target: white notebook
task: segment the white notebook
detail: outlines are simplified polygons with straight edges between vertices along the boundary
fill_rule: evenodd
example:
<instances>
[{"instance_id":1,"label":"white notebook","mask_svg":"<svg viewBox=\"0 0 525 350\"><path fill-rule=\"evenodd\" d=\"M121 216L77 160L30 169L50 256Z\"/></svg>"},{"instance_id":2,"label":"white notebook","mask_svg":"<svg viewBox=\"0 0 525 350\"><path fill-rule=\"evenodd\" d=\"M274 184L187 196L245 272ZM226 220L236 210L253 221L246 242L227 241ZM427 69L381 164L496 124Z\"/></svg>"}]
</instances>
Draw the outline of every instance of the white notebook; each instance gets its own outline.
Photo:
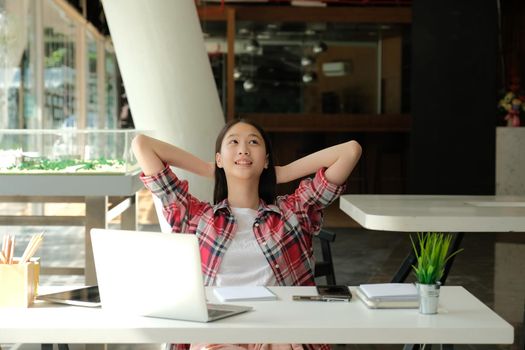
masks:
<instances>
[{"instance_id":1,"label":"white notebook","mask_svg":"<svg viewBox=\"0 0 525 350\"><path fill-rule=\"evenodd\" d=\"M416 287L412 284L406 283L385 283L383 284L361 284L356 290L357 297L362 300L365 305L370 308L417 308L419 305L418 295Z\"/></svg>"},{"instance_id":2,"label":"white notebook","mask_svg":"<svg viewBox=\"0 0 525 350\"><path fill-rule=\"evenodd\" d=\"M253 301L276 300L277 296L270 290L266 287L262 286L234 286L232 287L215 287L213 291L216 297L222 302L245 301Z\"/></svg>"},{"instance_id":3,"label":"white notebook","mask_svg":"<svg viewBox=\"0 0 525 350\"><path fill-rule=\"evenodd\" d=\"M378 284L361 284L359 287L364 294L369 298L390 299L417 299L418 295L417 289L414 284L410 283L380 283Z\"/></svg>"}]
</instances>

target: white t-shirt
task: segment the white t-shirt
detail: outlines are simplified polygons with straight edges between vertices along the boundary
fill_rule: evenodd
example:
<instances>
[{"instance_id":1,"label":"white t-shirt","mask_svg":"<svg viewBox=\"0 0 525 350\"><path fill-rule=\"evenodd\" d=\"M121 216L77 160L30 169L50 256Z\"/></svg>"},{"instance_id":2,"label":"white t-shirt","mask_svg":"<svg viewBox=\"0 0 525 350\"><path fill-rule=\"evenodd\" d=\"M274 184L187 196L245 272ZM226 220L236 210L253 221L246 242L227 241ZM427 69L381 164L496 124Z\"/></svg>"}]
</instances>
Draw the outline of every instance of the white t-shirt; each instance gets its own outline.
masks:
<instances>
[{"instance_id":1,"label":"white t-shirt","mask_svg":"<svg viewBox=\"0 0 525 350\"><path fill-rule=\"evenodd\" d=\"M250 208L231 208L237 222L237 230L231 243L224 255L215 281L217 287L218 286L270 285L276 285L277 283L272 270L259 245L256 240L253 230L255 220L257 216L257 211Z\"/></svg>"}]
</instances>

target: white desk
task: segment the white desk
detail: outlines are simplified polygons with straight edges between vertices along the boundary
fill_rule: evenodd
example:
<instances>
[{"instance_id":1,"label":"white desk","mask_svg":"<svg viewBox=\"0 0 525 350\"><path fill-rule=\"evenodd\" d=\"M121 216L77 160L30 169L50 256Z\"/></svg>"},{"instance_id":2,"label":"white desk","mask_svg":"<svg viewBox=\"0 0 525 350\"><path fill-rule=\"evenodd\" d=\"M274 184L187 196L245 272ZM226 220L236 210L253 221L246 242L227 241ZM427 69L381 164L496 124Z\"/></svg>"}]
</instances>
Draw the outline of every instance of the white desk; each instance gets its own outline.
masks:
<instances>
[{"instance_id":1,"label":"white desk","mask_svg":"<svg viewBox=\"0 0 525 350\"><path fill-rule=\"evenodd\" d=\"M92 228L106 228L108 222L121 214L121 229L136 230L136 218L137 214L136 199L136 192L143 186L139 178L139 172L130 175L106 174L78 175L72 174L35 174L13 175L0 175L0 201L7 202L50 202L69 203L78 202L85 203L85 216L50 216L26 215L14 216L0 215L0 225L31 225L35 226L48 225L68 226L72 225L85 226L85 269L67 268L43 268L43 273L54 273L85 274L85 284L97 284L89 233ZM108 204L110 195L114 204L110 209Z\"/></svg>"},{"instance_id":2,"label":"white desk","mask_svg":"<svg viewBox=\"0 0 525 350\"><path fill-rule=\"evenodd\" d=\"M464 196L442 195L343 195L340 199L340 209L365 228L374 230L412 232L426 232L430 231L447 232L525 232L525 196Z\"/></svg>"},{"instance_id":3,"label":"white desk","mask_svg":"<svg viewBox=\"0 0 525 350\"><path fill-rule=\"evenodd\" d=\"M345 195L340 198L340 208L362 226L368 229L387 231L414 232L456 232L451 249L456 250L460 245L465 232L525 232L525 196L466 196L444 195ZM411 266L416 262L414 254L410 248L410 252L392 280L392 282L403 282L412 270ZM442 281L445 282L454 261L455 256L448 261Z\"/></svg>"},{"instance_id":4,"label":"white desk","mask_svg":"<svg viewBox=\"0 0 525 350\"><path fill-rule=\"evenodd\" d=\"M153 343L176 342L184 343L199 342L222 343L339 343L372 344L437 343L446 344L511 344L513 340L513 327L461 287L443 287L440 298L440 313L436 315L420 315L417 309L393 310L369 310L357 298L350 302L298 302L290 300L293 294L315 295L314 287L273 287L280 299L276 301L245 302L241 304L254 306L254 311L210 323L200 323L142 317L132 317L108 313L101 309L63 306L42 303L28 309L2 309L0 320L0 343ZM216 301L208 288L209 301Z\"/></svg>"},{"instance_id":5,"label":"white desk","mask_svg":"<svg viewBox=\"0 0 525 350\"><path fill-rule=\"evenodd\" d=\"M459 248L465 232L525 232L525 196L466 196L444 195L342 195L340 199L340 209L365 228L374 230L412 232L427 232L432 231L457 233L452 241L451 250L455 251ZM391 282L404 282L416 260L411 248L410 252L394 277ZM447 263L441 282L444 284L456 257L454 255Z\"/></svg>"}]
</instances>

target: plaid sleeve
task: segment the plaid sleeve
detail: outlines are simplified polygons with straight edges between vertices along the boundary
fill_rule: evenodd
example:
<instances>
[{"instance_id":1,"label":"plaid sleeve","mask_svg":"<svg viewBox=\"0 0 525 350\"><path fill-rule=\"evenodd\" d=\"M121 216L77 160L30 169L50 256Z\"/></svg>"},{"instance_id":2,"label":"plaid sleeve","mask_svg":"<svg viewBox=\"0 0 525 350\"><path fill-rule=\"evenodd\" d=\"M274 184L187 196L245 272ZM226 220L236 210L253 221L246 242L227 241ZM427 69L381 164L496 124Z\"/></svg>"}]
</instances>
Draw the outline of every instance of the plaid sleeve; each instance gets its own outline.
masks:
<instances>
[{"instance_id":1,"label":"plaid sleeve","mask_svg":"<svg viewBox=\"0 0 525 350\"><path fill-rule=\"evenodd\" d=\"M157 174L151 176L147 176L142 173L140 177L146 188L150 190L152 194L160 199L163 207L163 213L165 218L172 228L172 232L190 232L190 222L193 211L202 206L200 201L191 195L188 191L188 182L185 180L180 180L173 172L169 166L165 163L165 168Z\"/></svg>"},{"instance_id":2,"label":"plaid sleeve","mask_svg":"<svg viewBox=\"0 0 525 350\"><path fill-rule=\"evenodd\" d=\"M285 197L288 207L293 208L303 231L313 234L317 234L321 228L323 217L322 210L336 200L345 189L345 185L338 185L328 182L325 176L326 168L320 168L313 178L309 178L302 180L300 184L293 194Z\"/></svg>"}]
</instances>

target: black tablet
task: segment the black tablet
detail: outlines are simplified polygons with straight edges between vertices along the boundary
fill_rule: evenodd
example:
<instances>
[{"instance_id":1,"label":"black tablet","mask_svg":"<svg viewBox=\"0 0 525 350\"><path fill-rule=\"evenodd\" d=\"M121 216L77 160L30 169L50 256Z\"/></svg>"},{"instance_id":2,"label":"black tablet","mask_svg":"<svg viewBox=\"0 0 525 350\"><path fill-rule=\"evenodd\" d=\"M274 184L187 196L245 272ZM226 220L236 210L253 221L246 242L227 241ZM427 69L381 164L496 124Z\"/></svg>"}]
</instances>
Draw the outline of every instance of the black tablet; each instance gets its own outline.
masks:
<instances>
[{"instance_id":1,"label":"black tablet","mask_svg":"<svg viewBox=\"0 0 525 350\"><path fill-rule=\"evenodd\" d=\"M37 296L37 300L42 300L50 302L72 305L76 306L93 307L100 307L101 305L99 293L98 286L88 286L75 289L61 292L39 295Z\"/></svg>"}]
</instances>

